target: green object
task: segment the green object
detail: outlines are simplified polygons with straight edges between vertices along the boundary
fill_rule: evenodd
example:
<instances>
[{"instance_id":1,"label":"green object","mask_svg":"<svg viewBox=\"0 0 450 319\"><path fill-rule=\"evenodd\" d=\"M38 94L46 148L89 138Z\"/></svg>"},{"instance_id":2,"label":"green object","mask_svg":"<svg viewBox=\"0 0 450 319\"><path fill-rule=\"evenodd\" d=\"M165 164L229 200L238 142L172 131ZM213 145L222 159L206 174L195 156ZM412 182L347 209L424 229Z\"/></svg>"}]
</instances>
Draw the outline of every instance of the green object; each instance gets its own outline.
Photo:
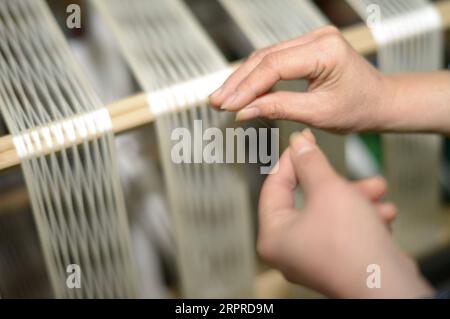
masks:
<instances>
[{"instance_id":1,"label":"green object","mask_svg":"<svg viewBox=\"0 0 450 319\"><path fill-rule=\"evenodd\" d=\"M370 133L360 133L359 136L371 154L375 159L380 168L383 168L383 160L382 141L381 136L380 134Z\"/></svg>"}]
</instances>

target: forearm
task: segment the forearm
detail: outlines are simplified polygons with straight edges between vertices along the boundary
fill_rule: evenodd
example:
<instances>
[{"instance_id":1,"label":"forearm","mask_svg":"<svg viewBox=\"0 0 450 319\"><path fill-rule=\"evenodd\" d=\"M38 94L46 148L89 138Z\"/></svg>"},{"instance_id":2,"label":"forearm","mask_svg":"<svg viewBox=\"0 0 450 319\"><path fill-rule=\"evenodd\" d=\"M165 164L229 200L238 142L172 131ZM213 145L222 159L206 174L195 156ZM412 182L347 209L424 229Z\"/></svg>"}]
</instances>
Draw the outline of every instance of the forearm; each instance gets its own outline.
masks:
<instances>
[{"instance_id":1,"label":"forearm","mask_svg":"<svg viewBox=\"0 0 450 319\"><path fill-rule=\"evenodd\" d=\"M406 132L429 132L450 135L450 72L446 71L438 71L440 72L420 73L410 73L388 76L386 78L386 85L388 93L384 102L385 105L380 106L374 130L379 131Z\"/></svg>"}]
</instances>

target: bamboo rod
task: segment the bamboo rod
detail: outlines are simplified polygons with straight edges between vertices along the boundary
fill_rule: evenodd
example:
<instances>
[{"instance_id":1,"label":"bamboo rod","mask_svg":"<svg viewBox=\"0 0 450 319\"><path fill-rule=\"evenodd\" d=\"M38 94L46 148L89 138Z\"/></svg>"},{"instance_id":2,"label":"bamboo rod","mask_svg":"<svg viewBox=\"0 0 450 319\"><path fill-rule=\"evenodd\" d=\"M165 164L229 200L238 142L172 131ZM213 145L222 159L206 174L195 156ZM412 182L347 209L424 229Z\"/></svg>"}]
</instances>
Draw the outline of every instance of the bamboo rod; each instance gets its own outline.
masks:
<instances>
[{"instance_id":1,"label":"bamboo rod","mask_svg":"<svg viewBox=\"0 0 450 319\"><path fill-rule=\"evenodd\" d=\"M147 97L145 93L138 94L118 101L111 104L107 105L107 109L110 114L114 133L118 134L152 122L154 121L154 117L147 102ZM362 55L367 56L375 53L377 49L377 45L372 36L370 29L363 24L353 26L342 29L342 34L353 47ZM15 149L11 135L0 137L0 171L16 166L20 164L20 159ZM443 30L450 30L450 0L441 0L435 4L442 17ZM232 65L238 67L240 61Z\"/></svg>"},{"instance_id":2,"label":"bamboo rod","mask_svg":"<svg viewBox=\"0 0 450 319\"><path fill-rule=\"evenodd\" d=\"M342 31L343 35L356 51L362 55L367 56L375 53L377 49L377 45L371 33L370 29L363 25L356 25L350 27L344 28ZM450 30L450 0L442 0L435 3L436 9L440 13L442 21L442 26L443 30Z\"/></svg>"},{"instance_id":3,"label":"bamboo rod","mask_svg":"<svg viewBox=\"0 0 450 319\"><path fill-rule=\"evenodd\" d=\"M107 105L107 109L111 118L113 133L119 133L136 128L142 125L153 122L154 118L148 106L146 94L141 93ZM4 170L20 164L20 158L16 151L13 143L13 139L11 135L7 135L0 138L0 170ZM68 143L63 147L69 147L73 144ZM49 150L43 152L48 154ZM76 142L80 144L81 140Z\"/></svg>"}]
</instances>

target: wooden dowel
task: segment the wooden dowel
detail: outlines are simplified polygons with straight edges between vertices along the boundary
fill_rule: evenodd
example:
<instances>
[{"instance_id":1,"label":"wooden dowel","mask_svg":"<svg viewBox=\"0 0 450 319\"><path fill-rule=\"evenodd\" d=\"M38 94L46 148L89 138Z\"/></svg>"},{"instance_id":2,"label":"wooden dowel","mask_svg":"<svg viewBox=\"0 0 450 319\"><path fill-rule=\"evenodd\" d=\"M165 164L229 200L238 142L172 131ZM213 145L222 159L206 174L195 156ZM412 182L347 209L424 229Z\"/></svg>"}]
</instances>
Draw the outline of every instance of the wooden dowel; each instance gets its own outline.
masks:
<instances>
[{"instance_id":1,"label":"wooden dowel","mask_svg":"<svg viewBox=\"0 0 450 319\"><path fill-rule=\"evenodd\" d=\"M377 45L375 41L369 28L364 25L356 25L341 29L343 35L356 51L362 55L367 56L375 53L377 49ZM442 26L443 30L450 30L450 1L446 0L442 0L435 3L435 6L441 16L442 22Z\"/></svg>"},{"instance_id":2,"label":"wooden dowel","mask_svg":"<svg viewBox=\"0 0 450 319\"><path fill-rule=\"evenodd\" d=\"M446 30L450 29L450 1L446 0L442 0L437 2L436 1L435 5L441 16L443 29Z\"/></svg>"},{"instance_id":3,"label":"wooden dowel","mask_svg":"<svg viewBox=\"0 0 450 319\"><path fill-rule=\"evenodd\" d=\"M107 109L110 115L114 134L115 133L120 133L128 130L133 129L145 124L150 123L154 120L153 116L150 112L147 101L146 94L140 93L140 94L115 102L107 106ZM15 149L15 148L11 134L0 138L0 170L4 170L20 164L20 159ZM72 145L68 143L63 147L69 147ZM43 152L48 154L49 150ZM44 144L44 140L40 142Z\"/></svg>"},{"instance_id":4,"label":"wooden dowel","mask_svg":"<svg viewBox=\"0 0 450 319\"><path fill-rule=\"evenodd\" d=\"M107 109L111 117L114 133L118 134L152 122L155 116L151 113L147 101L146 93L141 93L107 105ZM362 55L366 56L375 53L377 49L377 45L373 38L370 30L363 24L349 27L342 29L343 35L356 50ZM20 159L16 152L10 135L0 137L0 171L13 167L20 164ZM442 16L442 24L444 30L450 30L450 0L442 0L435 3L436 7ZM232 66L239 66L238 62Z\"/></svg>"}]
</instances>

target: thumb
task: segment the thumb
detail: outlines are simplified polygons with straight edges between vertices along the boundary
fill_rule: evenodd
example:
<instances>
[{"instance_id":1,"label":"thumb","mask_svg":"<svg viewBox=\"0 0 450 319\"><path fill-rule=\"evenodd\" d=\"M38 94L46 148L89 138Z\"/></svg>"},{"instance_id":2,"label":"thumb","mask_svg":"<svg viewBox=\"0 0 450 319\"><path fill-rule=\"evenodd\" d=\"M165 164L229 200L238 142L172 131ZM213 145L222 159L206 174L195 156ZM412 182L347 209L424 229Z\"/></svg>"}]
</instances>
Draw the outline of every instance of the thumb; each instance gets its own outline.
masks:
<instances>
[{"instance_id":1,"label":"thumb","mask_svg":"<svg viewBox=\"0 0 450 319\"><path fill-rule=\"evenodd\" d=\"M290 139L290 155L298 181L304 191L306 196L311 196L316 192L320 192L323 185L340 178L331 166L324 154L316 144L315 138L310 129L306 129L299 133L294 133Z\"/></svg>"}]
</instances>

